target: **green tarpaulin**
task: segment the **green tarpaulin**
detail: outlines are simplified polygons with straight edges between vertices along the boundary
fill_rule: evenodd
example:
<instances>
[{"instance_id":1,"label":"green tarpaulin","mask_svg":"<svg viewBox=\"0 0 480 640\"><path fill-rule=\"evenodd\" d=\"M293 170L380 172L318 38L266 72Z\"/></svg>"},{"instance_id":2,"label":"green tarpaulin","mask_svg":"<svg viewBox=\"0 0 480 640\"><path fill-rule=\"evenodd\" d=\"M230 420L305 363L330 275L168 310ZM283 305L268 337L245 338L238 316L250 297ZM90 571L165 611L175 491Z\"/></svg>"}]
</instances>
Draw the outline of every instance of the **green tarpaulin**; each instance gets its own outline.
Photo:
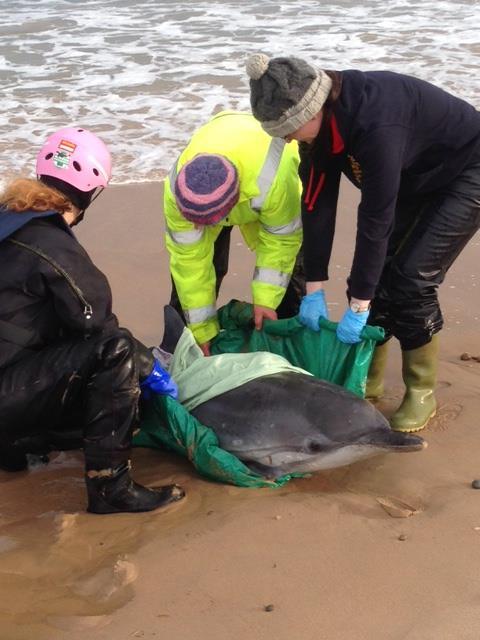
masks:
<instances>
[{"instance_id":1,"label":"green tarpaulin","mask_svg":"<svg viewBox=\"0 0 480 640\"><path fill-rule=\"evenodd\" d=\"M375 327L365 327L363 341L356 345L346 345L336 340L335 323L322 320L320 332L312 332L294 319L265 323L261 332L253 329L253 308L250 304L233 301L218 311L222 330L212 345L212 354L233 353L250 353L239 368L246 380L261 376L272 370L272 359L266 358L264 353L254 357L250 352L270 352L285 357L293 366L301 368L318 377L343 386L360 396L364 393L366 378L375 343L383 338L383 331ZM148 405L142 420L141 431L134 437L134 445L169 449L188 457L200 474L214 480L245 487L281 486L290 479L289 474L272 482L253 472L236 457L219 447L215 433L192 416L183 405L170 398L157 396ZM179 398L193 406L199 405L198 388L203 393L211 385L225 391L226 370L231 371L231 359L212 357L202 361L203 357L192 342L191 334L186 329L173 359L172 372L179 383ZM278 367L289 366L278 357ZM201 395L202 402L209 397Z\"/></svg>"},{"instance_id":2,"label":"green tarpaulin","mask_svg":"<svg viewBox=\"0 0 480 640\"><path fill-rule=\"evenodd\" d=\"M267 351L283 356L292 364L306 370L317 377L342 386L364 398L366 379L375 344L384 338L383 328L366 326L362 332L363 341L354 345L343 344L336 337L336 323L324 319L320 320L321 331L315 332L302 325L297 318L274 321L265 321L262 331L253 330L253 305L243 302L232 301L219 310L220 325L223 330L215 339L212 346L212 353Z\"/></svg>"}]
</instances>

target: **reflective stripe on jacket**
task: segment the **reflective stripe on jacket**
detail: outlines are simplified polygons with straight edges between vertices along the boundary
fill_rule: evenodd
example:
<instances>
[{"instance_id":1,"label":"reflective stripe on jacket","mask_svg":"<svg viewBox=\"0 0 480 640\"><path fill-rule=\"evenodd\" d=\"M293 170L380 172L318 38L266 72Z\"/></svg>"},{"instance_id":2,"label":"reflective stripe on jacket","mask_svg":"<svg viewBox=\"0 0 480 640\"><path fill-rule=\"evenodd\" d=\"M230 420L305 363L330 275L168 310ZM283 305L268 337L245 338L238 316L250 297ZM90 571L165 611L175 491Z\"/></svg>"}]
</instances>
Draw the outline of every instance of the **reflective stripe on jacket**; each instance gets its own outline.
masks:
<instances>
[{"instance_id":1,"label":"reflective stripe on jacket","mask_svg":"<svg viewBox=\"0 0 480 640\"><path fill-rule=\"evenodd\" d=\"M238 225L248 247L256 252L256 263L252 283L253 303L275 309L279 305L287 287L302 240L300 208L301 187L298 175L299 156L297 143L286 144L281 138L270 138L251 114L227 111L218 114L196 132L165 180L164 191L164 210L166 218L166 245L170 255L170 268L181 304L193 333L199 343L208 341L218 333L215 308L215 273L213 265L213 245L223 226ZM227 217L218 224L197 228L179 213L173 192L176 175L180 168L199 153L215 153L225 155L236 167L239 175L240 187L240 200Z\"/></svg>"}]
</instances>

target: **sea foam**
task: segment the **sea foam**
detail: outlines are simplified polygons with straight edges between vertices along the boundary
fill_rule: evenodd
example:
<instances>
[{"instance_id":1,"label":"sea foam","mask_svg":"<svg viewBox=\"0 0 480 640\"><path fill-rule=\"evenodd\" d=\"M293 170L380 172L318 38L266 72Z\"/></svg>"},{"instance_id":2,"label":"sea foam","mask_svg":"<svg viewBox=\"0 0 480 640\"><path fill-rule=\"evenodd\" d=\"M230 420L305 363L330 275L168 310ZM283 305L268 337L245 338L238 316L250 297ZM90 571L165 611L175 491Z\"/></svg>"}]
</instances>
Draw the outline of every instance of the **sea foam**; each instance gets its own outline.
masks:
<instances>
[{"instance_id":1,"label":"sea foam","mask_svg":"<svg viewBox=\"0 0 480 640\"><path fill-rule=\"evenodd\" d=\"M262 51L272 55L297 55L327 69L387 69L416 75L442 86L479 107L478 81L480 5L476 2L448 1L366 0L362 5L344 0L324 4L314 0L185 2L164 0L3 0L0 48L0 80L2 88L0 107L1 174L4 179L19 173L30 174L38 148L45 136L60 127L75 124L87 127L101 135L113 151L115 183L157 180L164 176L193 131L219 109L249 110L249 91L243 62L250 53Z\"/></svg>"}]
</instances>

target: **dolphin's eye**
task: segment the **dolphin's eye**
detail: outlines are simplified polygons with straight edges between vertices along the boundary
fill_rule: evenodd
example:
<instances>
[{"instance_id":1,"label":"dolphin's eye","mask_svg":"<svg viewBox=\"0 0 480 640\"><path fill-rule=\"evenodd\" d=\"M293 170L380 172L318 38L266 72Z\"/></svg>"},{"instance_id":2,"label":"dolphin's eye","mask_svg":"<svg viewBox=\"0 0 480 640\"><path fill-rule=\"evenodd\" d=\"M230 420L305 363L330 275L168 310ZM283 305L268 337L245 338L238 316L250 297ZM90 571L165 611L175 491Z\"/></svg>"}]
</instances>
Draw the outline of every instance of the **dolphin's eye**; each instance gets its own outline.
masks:
<instances>
[{"instance_id":1,"label":"dolphin's eye","mask_svg":"<svg viewBox=\"0 0 480 640\"><path fill-rule=\"evenodd\" d=\"M323 451L324 449L323 445L320 442L311 440L313 441L309 441L307 448L310 453L319 453Z\"/></svg>"}]
</instances>

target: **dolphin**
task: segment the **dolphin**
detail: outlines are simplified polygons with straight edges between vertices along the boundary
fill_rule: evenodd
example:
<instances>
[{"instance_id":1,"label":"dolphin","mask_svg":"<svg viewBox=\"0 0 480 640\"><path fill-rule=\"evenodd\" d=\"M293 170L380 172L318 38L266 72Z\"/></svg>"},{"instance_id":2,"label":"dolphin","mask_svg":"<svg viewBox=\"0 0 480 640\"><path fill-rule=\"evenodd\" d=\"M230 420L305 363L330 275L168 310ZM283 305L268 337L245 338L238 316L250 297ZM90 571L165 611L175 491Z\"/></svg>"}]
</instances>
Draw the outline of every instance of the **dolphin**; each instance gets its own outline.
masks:
<instances>
[{"instance_id":1,"label":"dolphin","mask_svg":"<svg viewBox=\"0 0 480 640\"><path fill-rule=\"evenodd\" d=\"M202 403L190 411L201 423L213 429L218 438L220 446L240 459L253 470L270 479L293 473L309 473L344 466L384 453L421 451L428 444L419 436L392 431L385 417L370 403L342 387L296 371L286 371L259 377ZM165 309L165 333L157 356L172 354L185 326L175 309L167 305Z\"/></svg>"}]
</instances>

